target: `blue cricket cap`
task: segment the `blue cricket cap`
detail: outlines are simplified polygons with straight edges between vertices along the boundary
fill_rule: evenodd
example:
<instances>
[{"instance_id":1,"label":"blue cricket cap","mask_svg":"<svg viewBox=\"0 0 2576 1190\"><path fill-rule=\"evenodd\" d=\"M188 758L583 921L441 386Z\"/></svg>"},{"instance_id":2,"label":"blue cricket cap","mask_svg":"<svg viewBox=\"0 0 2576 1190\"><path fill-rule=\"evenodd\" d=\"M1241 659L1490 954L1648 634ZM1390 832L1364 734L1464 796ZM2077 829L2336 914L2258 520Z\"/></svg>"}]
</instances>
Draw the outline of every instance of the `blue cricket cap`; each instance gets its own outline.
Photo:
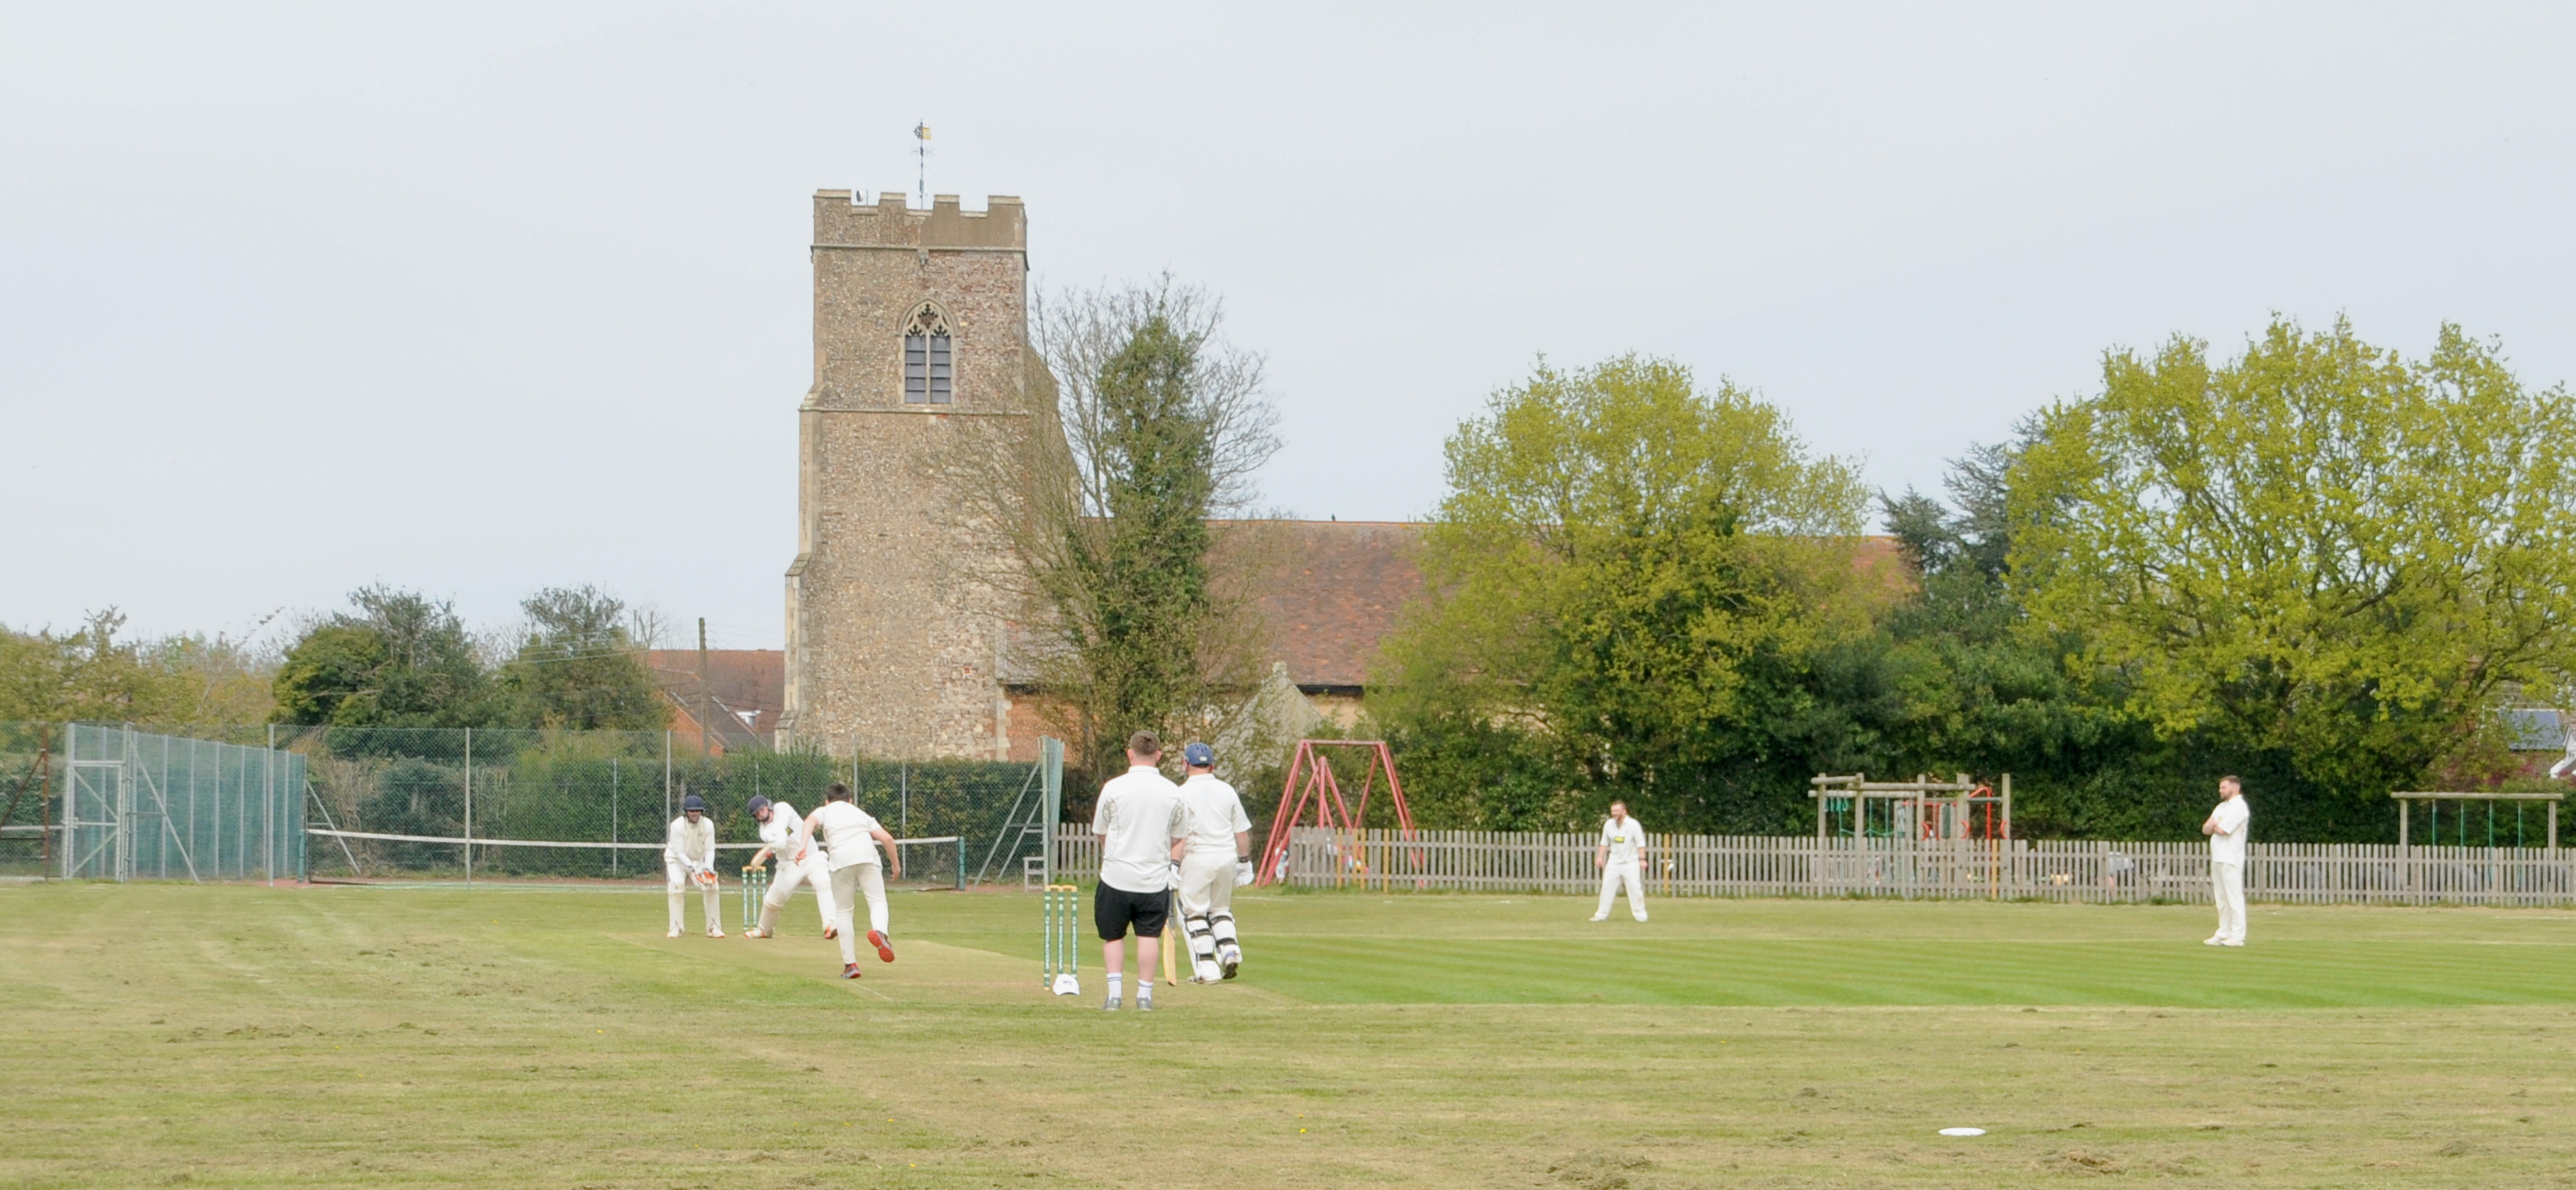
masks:
<instances>
[{"instance_id":1,"label":"blue cricket cap","mask_svg":"<svg viewBox=\"0 0 2576 1190\"><path fill-rule=\"evenodd\" d=\"M1192 742L1185 745L1183 752L1185 763L1190 766L1199 767L1212 767L1214 756L1212 748L1203 742Z\"/></svg>"},{"instance_id":2,"label":"blue cricket cap","mask_svg":"<svg viewBox=\"0 0 2576 1190\"><path fill-rule=\"evenodd\" d=\"M705 801L698 795L692 794L685 797L682 804L683 812L692 811L703 812L707 809Z\"/></svg>"},{"instance_id":3,"label":"blue cricket cap","mask_svg":"<svg viewBox=\"0 0 2576 1190\"><path fill-rule=\"evenodd\" d=\"M772 802L764 796L754 795L747 802L747 811L755 817L770 807Z\"/></svg>"}]
</instances>

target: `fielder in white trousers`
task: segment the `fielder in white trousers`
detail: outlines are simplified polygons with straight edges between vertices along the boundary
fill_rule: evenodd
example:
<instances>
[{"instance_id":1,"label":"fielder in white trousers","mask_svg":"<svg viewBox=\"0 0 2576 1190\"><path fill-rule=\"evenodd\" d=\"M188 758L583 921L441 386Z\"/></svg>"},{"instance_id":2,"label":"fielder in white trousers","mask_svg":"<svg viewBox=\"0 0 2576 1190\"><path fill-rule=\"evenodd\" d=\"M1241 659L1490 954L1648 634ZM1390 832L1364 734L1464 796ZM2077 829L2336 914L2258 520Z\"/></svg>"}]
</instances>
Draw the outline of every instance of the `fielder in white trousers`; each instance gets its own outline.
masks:
<instances>
[{"instance_id":1,"label":"fielder in white trousers","mask_svg":"<svg viewBox=\"0 0 2576 1190\"><path fill-rule=\"evenodd\" d=\"M1646 834L1635 818L1628 816L1624 802L1613 802L1609 818L1602 827L1596 852L1596 862L1603 875L1594 921L1606 921L1617 891L1624 886L1633 918L1639 922L1648 921L1648 915L1643 898L1643 870Z\"/></svg>"},{"instance_id":2,"label":"fielder in white trousers","mask_svg":"<svg viewBox=\"0 0 2576 1190\"><path fill-rule=\"evenodd\" d=\"M2244 946L2247 932L2243 874L2251 816L2239 778L2231 775L2219 781L2220 802L2200 828L2210 838L2213 890L2219 921L2217 933L2204 942L2217 946Z\"/></svg>"},{"instance_id":3,"label":"fielder in white trousers","mask_svg":"<svg viewBox=\"0 0 2576 1190\"><path fill-rule=\"evenodd\" d=\"M1623 887L1634 920L1641 922L1647 921L1648 917L1643 898L1643 882L1640 862L1632 860L1625 863L1613 862L1606 864L1602 871L1602 881L1594 920L1603 920L1608 917L1616 897Z\"/></svg>"},{"instance_id":4,"label":"fielder in white trousers","mask_svg":"<svg viewBox=\"0 0 2576 1190\"><path fill-rule=\"evenodd\" d=\"M882 868L878 862L857 862L831 870L828 882L817 883L818 894L828 891L837 940L846 966L857 962L857 940L853 932L855 902L863 896L868 906L871 932L882 935L888 930L889 919Z\"/></svg>"},{"instance_id":5,"label":"fielder in white trousers","mask_svg":"<svg viewBox=\"0 0 2576 1190\"><path fill-rule=\"evenodd\" d=\"M2213 893L2218 915L2218 931L2212 940L2221 945L2242 945L2246 936L2246 912L2242 864L2215 862L2212 866Z\"/></svg>"}]
</instances>

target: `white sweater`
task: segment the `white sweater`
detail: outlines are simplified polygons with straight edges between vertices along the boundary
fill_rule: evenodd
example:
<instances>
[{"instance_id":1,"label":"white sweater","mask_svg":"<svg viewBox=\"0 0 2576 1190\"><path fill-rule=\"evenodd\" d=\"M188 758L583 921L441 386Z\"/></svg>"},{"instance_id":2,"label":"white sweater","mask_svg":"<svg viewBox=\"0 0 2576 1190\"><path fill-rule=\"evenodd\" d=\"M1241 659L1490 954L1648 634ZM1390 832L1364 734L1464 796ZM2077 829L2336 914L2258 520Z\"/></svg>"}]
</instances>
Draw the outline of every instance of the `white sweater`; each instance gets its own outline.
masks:
<instances>
[{"instance_id":1,"label":"white sweater","mask_svg":"<svg viewBox=\"0 0 2576 1190\"><path fill-rule=\"evenodd\" d=\"M666 838L665 858L667 863L677 863L690 870L713 870L715 855L715 828L711 817L703 816L693 825L685 814L672 820Z\"/></svg>"}]
</instances>

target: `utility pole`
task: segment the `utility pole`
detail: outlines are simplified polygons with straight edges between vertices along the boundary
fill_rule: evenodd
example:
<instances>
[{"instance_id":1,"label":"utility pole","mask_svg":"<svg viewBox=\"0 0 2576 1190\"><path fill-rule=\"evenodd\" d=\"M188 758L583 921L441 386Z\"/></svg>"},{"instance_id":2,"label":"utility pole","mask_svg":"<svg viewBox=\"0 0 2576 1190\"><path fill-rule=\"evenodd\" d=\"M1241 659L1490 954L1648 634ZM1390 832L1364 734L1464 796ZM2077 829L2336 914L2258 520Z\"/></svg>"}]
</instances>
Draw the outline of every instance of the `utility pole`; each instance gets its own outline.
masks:
<instances>
[{"instance_id":1,"label":"utility pole","mask_svg":"<svg viewBox=\"0 0 2576 1190\"><path fill-rule=\"evenodd\" d=\"M698 634L698 675L701 681L700 731L702 755L711 753L714 703L709 677L706 619L702 616L697 620Z\"/></svg>"}]
</instances>

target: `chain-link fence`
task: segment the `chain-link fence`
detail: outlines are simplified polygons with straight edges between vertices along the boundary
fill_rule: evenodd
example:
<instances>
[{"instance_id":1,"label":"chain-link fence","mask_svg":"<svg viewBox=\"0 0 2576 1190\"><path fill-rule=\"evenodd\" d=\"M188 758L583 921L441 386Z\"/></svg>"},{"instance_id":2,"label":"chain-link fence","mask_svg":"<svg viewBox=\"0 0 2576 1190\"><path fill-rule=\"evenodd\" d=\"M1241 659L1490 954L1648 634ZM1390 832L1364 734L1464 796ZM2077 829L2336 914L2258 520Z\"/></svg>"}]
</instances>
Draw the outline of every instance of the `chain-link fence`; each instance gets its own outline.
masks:
<instances>
[{"instance_id":1,"label":"chain-link fence","mask_svg":"<svg viewBox=\"0 0 2576 1190\"><path fill-rule=\"evenodd\" d=\"M671 732L277 728L278 746L308 757L317 814L327 817L313 853L315 876L605 879L662 878L660 844L687 796L703 797L723 846L745 858L759 837L745 804L756 795L789 802L802 814L820 804L826 784L846 781L858 802L899 839L957 837L965 879L1016 880L1021 856L1039 854L1038 836L1013 825L1014 813L1029 818L1042 777L1037 765L961 761L879 762L792 751L701 752ZM961 864L952 859L905 873L911 882L955 884Z\"/></svg>"},{"instance_id":2,"label":"chain-link fence","mask_svg":"<svg viewBox=\"0 0 2576 1190\"><path fill-rule=\"evenodd\" d=\"M282 751L97 724L0 724L0 873L79 879L229 880L301 878L305 865L306 757Z\"/></svg>"},{"instance_id":3,"label":"chain-link fence","mask_svg":"<svg viewBox=\"0 0 2576 1190\"><path fill-rule=\"evenodd\" d=\"M202 878L392 878L662 879L661 844L687 796L702 796L730 857L746 860L759 839L745 803L760 794L810 813L837 780L899 840L956 840L906 850L906 884L1018 883L1027 858L1040 855L1049 765L966 761L894 762L758 749L703 753L672 732L258 726L204 731L198 740L90 725L0 724L0 874L187 879L193 862Z\"/></svg>"}]
</instances>

